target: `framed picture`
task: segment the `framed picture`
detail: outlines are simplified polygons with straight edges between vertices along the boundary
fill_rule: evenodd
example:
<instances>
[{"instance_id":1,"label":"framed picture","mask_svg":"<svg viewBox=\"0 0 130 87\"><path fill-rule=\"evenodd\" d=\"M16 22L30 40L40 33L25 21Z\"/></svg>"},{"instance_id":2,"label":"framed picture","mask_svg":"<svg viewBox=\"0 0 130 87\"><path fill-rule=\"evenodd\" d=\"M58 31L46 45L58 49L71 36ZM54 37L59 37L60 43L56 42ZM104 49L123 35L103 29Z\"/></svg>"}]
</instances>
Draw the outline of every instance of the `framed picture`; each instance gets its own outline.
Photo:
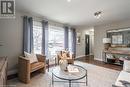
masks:
<instances>
[{"instance_id":1,"label":"framed picture","mask_svg":"<svg viewBox=\"0 0 130 87\"><path fill-rule=\"evenodd\" d=\"M112 44L122 44L123 40L123 38L121 34L119 35L112 35Z\"/></svg>"},{"instance_id":2,"label":"framed picture","mask_svg":"<svg viewBox=\"0 0 130 87\"><path fill-rule=\"evenodd\" d=\"M77 44L81 44L81 33L77 33Z\"/></svg>"}]
</instances>

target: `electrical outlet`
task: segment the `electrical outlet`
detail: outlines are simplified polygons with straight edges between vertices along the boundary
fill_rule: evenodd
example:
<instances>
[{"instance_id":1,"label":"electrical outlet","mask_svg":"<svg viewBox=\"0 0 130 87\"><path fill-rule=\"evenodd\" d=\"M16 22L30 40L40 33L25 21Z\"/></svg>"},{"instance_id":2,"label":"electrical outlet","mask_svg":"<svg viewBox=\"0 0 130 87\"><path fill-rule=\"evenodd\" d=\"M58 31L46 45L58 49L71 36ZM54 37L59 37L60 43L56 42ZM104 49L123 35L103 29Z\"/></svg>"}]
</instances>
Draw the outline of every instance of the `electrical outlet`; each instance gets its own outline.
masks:
<instances>
[{"instance_id":1,"label":"electrical outlet","mask_svg":"<svg viewBox=\"0 0 130 87\"><path fill-rule=\"evenodd\" d=\"M3 46L4 44L4 42L2 41L0 41L0 46Z\"/></svg>"}]
</instances>

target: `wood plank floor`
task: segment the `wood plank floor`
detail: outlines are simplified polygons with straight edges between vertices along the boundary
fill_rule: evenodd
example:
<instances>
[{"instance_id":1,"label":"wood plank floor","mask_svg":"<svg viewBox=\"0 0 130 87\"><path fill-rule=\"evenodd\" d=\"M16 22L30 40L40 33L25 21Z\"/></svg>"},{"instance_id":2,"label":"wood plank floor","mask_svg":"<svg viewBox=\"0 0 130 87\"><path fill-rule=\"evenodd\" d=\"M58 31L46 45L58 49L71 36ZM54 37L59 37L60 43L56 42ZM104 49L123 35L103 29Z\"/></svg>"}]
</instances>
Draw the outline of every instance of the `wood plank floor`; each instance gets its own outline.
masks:
<instances>
[{"instance_id":1,"label":"wood plank floor","mask_svg":"<svg viewBox=\"0 0 130 87\"><path fill-rule=\"evenodd\" d=\"M95 61L93 56L87 56L85 57L79 58L76 60L81 61L87 63L92 64L103 67L116 70L120 71L124 68L121 66L111 64L107 64L101 61L96 60Z\"/></svg>"}]
</instances>

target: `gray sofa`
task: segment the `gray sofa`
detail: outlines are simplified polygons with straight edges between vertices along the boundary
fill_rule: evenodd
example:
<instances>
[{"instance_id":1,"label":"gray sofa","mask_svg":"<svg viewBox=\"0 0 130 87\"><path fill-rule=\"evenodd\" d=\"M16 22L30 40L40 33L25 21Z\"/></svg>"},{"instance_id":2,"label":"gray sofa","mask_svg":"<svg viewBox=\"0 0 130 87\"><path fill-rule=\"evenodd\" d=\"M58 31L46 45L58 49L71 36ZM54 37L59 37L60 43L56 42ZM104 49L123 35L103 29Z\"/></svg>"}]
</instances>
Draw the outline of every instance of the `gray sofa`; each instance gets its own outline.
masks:
<instances>
[{"instance_id":1,"label":"gray sofa","mask_svg":"<svg viewBox=\"0 0 130 87\"><path fill-rule=\"evenodd\" d=\"M130 87L130 61L128 60L124 62L123 69L120 73L114 85L112 86L115 87Z\"/></svg>"}]
</instances>

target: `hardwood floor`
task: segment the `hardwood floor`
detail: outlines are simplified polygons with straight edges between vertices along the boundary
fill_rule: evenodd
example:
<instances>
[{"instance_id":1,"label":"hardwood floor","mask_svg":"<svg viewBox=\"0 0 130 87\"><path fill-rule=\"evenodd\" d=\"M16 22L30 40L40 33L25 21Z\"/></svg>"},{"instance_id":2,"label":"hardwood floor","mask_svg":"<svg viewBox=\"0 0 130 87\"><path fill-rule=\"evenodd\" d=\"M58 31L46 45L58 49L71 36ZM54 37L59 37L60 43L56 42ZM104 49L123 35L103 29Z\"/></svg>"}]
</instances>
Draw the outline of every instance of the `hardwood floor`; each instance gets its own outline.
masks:
<instances>
[{"instance_id":1,"label":"hardwood floor","mask_svg":"<svg viewBox=\"0 0 130 87\"><path fill-rule=\"evenodd\" d=\"M88 56L80 58L79 58L76 60L88 63L99 66L107 68L116 70L121 71L123 68L124 67L112 64L107 64L102 61L94 60L94 57L92 56Z\"/></svg>"}]
</instances>

